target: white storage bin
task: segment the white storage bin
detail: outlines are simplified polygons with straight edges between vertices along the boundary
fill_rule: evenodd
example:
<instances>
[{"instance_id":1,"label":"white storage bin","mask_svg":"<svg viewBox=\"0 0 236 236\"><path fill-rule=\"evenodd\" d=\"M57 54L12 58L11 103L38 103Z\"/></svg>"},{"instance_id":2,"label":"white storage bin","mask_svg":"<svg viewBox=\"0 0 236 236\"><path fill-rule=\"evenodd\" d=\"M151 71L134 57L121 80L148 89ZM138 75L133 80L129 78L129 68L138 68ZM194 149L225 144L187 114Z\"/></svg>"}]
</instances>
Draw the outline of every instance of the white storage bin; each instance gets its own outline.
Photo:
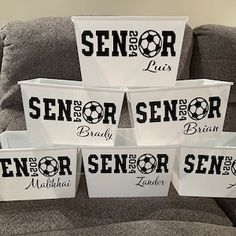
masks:
<instances>
[{"instance_id":1,"label":"white storage bin","mask_svg":"<svg viewBox=\"0 0 236 236\"><path fill-rule=\"evenodd\" d=\"M82 156L78 157L78 148L75 146L44 146L35 148L31 142L31 140L26 131L9 131L1 134L0 139L1 143L0 156L0 201L25 200L46 199L67 198L71 198L75 197L80 178Z\"/></svg>"},{"instance_id":2,"label":"white storage bin","mask_svg":"<svg viewBox=\"0 0 236 236\"><path fill-rule=\"evenodd\" d=\"M222 132L225 117L231 82L226 82L215 80L200 79L196 80L177 81L175 87L155 88L133 89L128 89L128 98L137 140L137 145L178 144L185 142L205 142L205 141L217 138Z\"/></svg>"},{"instance_id":3,"label":"white storage bin","mask_svg":"<svg viewBox=\"0 0 236 236\"><path fill-rule=\"evenodd\" d=\"M86 145L104 145L113 146L114 142L120 115L124 94L123 89L90 88L81 86L81 82L74 81L47 79L35 79L18 82L21 86L27 129L35 145L40 144L63 144Z\"/></svg>"},{"instance_id":4,"label":"white storage bin","mask_svg":"<svg viewBox=\"0 0 236 236\"><path fill-rule=\"evenodd\" d=\"M76 16L71 18L74 23L81 71L83 84L87 86L117 87L130 86L140 87L147 86L173 86L176 80L184 33L187 17L126 16Z\"/></svg>"},{"instance_id":5,"label":"white storage bin","mask_svg":"<svg viewBox=\"0 0 236 236\"><path fill-rule=\"evenodd\" d=\"M132 129L123 129L118 132L116 141L116 145L121 145L123 146L105 147L90 147L92 146L82 147L83 160L87 184L89 197L93 198L108 197L143 197L166 196L168 195L173 166L175 158L176 150L176 146L154 146L146 147L136 146L133 138L132 137Z\"/></svg>"},{"instance_id":6,"label":"white storage bin","mask_svg":"<svg viewBox=\"0 0 236 236\"><path fill-rule=\"evenodd\" d=\"M186 196L213 197L236 198L236 133L225 132L215 142L208 142L191 145L182 145L178 153L174 167L173 176L172 181L179 195Z\"/></svg>"}]
</instances>

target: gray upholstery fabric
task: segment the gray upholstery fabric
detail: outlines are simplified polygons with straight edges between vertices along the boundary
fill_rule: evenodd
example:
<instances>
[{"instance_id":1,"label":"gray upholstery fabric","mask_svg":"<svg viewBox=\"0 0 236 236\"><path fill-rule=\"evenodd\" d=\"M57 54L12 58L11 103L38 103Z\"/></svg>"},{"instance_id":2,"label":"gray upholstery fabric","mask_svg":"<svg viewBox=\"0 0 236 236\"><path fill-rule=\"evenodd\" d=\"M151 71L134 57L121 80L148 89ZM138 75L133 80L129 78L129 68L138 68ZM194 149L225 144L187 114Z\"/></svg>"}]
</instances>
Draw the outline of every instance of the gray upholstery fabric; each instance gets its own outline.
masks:
<instances>
[{"instance_id":1,"label":"gray upholstery fabric","mask_svg":"<svg viewBox=\"0 0 236 236\"><path fill-rule=\"evenodd\" d=\"M217 199L217 202L221 208L225 211L227 215L233 223L236 228L236 199L230 199L224 198L226 199L222 198L224 199Z\"/></svg>"},{"instance_id":2,"label":"gray upholstery fabric","mask_svg":"<svg viewBox=\"0 0 236 236\"><path fill-rule=\"evenodd\" d=\"M236 124L235 120L236 114L236 103L229 103L227 107L226 117L225 120L224 125L224 129L222 130L227 131L236 132Z\"/></svg>"},{"instance_id":3,"label":"gray upholstery fabric","mask_svg":"<svg viewBox=\"0 0 236 236\"><path fill-rule=\"evenodd\" d=\"M128 104L126 95L125 94L122 107L121 112L119 123L118 127L119 126L121 128L130 128L134 126L132 126L131 117L128 110Z\"/></svg>"},{"instance_id":4,"label":"gray upholstery fabric","mask_svg":"<svg viewBox=\"0 0 236 236\"><path fill-rule=\"evenodd\" d=\"M70 230L88 227L101 226L123 222L149 220L165 220L197 222L202 222L212 224L228 226L232 224L213 199L205 198L180 197L172 186L169 197L153 198L128 198L88 199L87 192L84 176L81 181L77 195L75 199L68 199L48 200L34 201L12 202L0 202L0 220L1 224L0 231L0 235L10 235L15 234L17 235L27 233L31 234L35 232L43 232L63 230Z\"/></svg>"},{"instance_id":5,"label":"gray upholstery fabric","mask_svg":"<svg viewBox=\"0 0 236 236\"><path fill-rule=\"evenodd\" d=\"M26 128L24 114L22 110L20 110L12 108L7 108L0 111L0 121L1 119L0 133L7 130L25 130Z\"/></svg>"},{"instance_id":6,"label":"gray upholstery fabric","mask_svg":"<svg viewBox=\"0 0 236 236\"><path fill-rule=\"evenodd\" d=\"M188 79L190 76L190 64L192 56L193 44L193 30L187 25L186 25L183 42L179 65L178 73L177 75L177 79Z\"/></svg>"},{"instance_id":7,"label":"gray upholstery fabric","mask_svg":"<svg viewBox=\"0 0 236 236\"><path fill-rule=\"evenodd\" d=\"M222 80L236 82L236 27L229 27L217 25L204 25L194 29L194 41L193 56L191 62L191 78L209 78ZM236 102L236 83L232 88L230 98L230 102Z\"/></svg>"},{"instance_id":8,"label":"gray upholstery fabric","mask_svg":"<svg viewBox=\"0 0 236 236\"><path fill-rule=\"evenodd\" d=\"M236 235L236 228L224 226L218 226L214 225L195 222L166 221L160 221L151 220L147 221L128 222L103 226L92 227L72 230L70 231L62 231L46 232L31 234L25 234L23 235L46 236L70 236L74 235L87 236L92 236L96 235L103 236L107 235L120 236L120 235L127 236L149 236L153 235L158 236L201 236L231 236Z\"/></svg>"},{"instance_id":9,"label":"gray upholstery fabric","mask_svg":"<svg viewBox=\"0 0 236 236\"><path fill-rule=\"evenodd\" d=\"M3 39L3 48L4 56L2 61L2 65L0 89L0 131L11 129L25 129L24 118L19 110L23 111L20 90L17 81L33 78L40 77L64 79L81 80L79 64L75 39L74 27L70 17L63 18L55 17L50 18L43 18L26 22L18 21L9 23L2 29L0 33ZM21 117L21 120L14 119L15 116ZM6 117L11 117L10 119L6 119Z\"/></svg>"},{"instance_id":10,"label":"gray upholstery fabric","mask_svg":"<svg viewBox=\"0 0 236 236\"><path fill-rule=\"evenodd\" d=\"M4 48L3 49L4 55L2 63L1 80L0 88L7 96L2 97L1 106L3 109L12 105L21 104L21 100L18 86L15 88L17 81L38 77L72 79L76 80L81 80L80 73L79 64L75 39L74 27L70 17L64 18L57 18L43 18L26 22L18 21L9 23L3 28L1 33L3 37Z\"/></svg>"}]
</instances>

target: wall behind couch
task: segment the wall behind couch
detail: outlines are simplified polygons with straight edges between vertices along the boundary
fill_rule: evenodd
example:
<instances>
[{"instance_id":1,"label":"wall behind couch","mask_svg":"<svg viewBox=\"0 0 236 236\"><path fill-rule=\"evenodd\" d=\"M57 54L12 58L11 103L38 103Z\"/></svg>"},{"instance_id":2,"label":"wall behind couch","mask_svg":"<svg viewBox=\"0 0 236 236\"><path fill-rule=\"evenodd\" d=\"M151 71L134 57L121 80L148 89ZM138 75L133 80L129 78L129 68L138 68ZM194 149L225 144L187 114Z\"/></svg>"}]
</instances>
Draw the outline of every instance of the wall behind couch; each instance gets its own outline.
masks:
<instances>
[{"instance_id":1,"label":"wall behind couch","mask_svg":"<svg viewBox=\"0 0 236 236\"><path fill-rule=\"evenodd\" d=\"M236 26L236 13L235 15L236 4L236 0L228 0L224 1L220 0L166 0L120 0L116 1L108 0L39 0L41 1L33 0L0 0L0 26L12 20L25 20L32 19L44 16L57 16L80 15L186 15L190 17L189 24L193 27L203 24L211 23L228 25L231 26Z\"/></svg>"}]
</instances>

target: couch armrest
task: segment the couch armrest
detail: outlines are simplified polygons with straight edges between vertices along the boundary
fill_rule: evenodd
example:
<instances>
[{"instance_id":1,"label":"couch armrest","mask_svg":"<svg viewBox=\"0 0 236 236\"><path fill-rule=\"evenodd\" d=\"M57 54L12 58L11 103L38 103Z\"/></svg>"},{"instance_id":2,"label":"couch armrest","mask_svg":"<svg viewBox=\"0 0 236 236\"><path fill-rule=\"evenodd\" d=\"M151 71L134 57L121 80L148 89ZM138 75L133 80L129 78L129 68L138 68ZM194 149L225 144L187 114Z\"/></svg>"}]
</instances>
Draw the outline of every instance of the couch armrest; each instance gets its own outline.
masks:
<instances>
[{"instance_id":1,"label":"couch armrest","mask_svg":"<svg viewBox=\"0 0 236 236\"><path fill-rule=\"evenodd\" d=\"M231 103L236 102L236 32L236 27L230 27L219 25L204 25L198 27L194 29L194 42L193 55L191 63L191 78L209 78L222 80L226 81L230 81L235 83L232 87L229 102Z\"/></svg>"},{"instance_id":2,"label":"couch armrest","mask_svg":"<svg viewBox=\"0 0 236 236\"><path fill-rule=\"evenodd\" d=\"M226 214L232 222L235 227L236 227L236 199L235 199L221 198L223 199L218 199L216 200L218 204Z\"/></svg>"}]
</instances>

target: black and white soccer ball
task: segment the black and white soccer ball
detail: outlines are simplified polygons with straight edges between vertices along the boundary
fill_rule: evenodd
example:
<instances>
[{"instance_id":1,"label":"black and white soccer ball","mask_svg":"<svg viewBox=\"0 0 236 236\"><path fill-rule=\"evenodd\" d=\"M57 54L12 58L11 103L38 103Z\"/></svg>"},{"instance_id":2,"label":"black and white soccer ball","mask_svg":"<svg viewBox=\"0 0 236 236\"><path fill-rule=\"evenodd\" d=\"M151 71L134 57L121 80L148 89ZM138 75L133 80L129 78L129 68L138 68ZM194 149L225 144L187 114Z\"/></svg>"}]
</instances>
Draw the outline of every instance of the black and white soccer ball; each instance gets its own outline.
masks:
<instances>
[{"instance_id":1,"label":"black and white soccer ball","mask_svg":"<svg viewBox=\"0 0 236 236\"><path fill-rule=\"evenodd\" d=\"M157 165L157 163L155 157L153 155L146 153L148 154L143 154L142 157L141 155L137 161L137 167L140 172L144 174L148 174L154 171Z\"/></svg>"},{"instance_id":2,"label":"black and white soccer ball","mask_svg":"<svg viewBox=\"0 0 236 236\"><path fill-rule=\"evenodd\" d=\"M39 170L41 174L47 177L51 177L57 174L58 170L59 170L58 165L58 163L53 157L47 156L45 157L44 157L39 161L38 166Z\"/></svg>"},{"instance_id":3,"label":"black and white soccer ball","mask_svg":"<svg viewBox=\"0 0 236 236\"><path fill-rule=\"evenodd\" d=\"M236 160L234 160L231 166L231 170L234 175L236 175Z\"/></svg>"},{"instance_id":4,"label":"black and white soccer ball","mask_svg":"<svg viewBox=\"0 0 236 236\"><path fill-rule=\"evenodd\" d=\"M154 57L160 52L162 45L161 37L160 36L156 31L152 30L147 30L149 31L146 31L141 35L138 43L139 49L142 55L148 58L150 58Z\"/></svg>"},{"instance_id":5,"label":"black and white soccer ball","mask_svg":"<svg viewBox=\"0 0 236 236\"><path fill-rule=\"evenodd\" d=\"M103 109L101 105L97 102L95 101L91 101L87 103L86 103L83 108L82 113L84 118L87 122L91 124L95 124L101 121L103 117Z\"/></svg>"},{"instance_id":6,"label":"black and white soccer ball","mask_svg":"<svg viewBox=\"0 0 236 236\"><path fill-rule=\"evenodd\" d=\"M197 97L190 102L188 106L188 113L191 119L196 120L200 120L204 118L207 114L209 109L208 103L205 99L201 97Z\"/></svg>"}]
</instances>

